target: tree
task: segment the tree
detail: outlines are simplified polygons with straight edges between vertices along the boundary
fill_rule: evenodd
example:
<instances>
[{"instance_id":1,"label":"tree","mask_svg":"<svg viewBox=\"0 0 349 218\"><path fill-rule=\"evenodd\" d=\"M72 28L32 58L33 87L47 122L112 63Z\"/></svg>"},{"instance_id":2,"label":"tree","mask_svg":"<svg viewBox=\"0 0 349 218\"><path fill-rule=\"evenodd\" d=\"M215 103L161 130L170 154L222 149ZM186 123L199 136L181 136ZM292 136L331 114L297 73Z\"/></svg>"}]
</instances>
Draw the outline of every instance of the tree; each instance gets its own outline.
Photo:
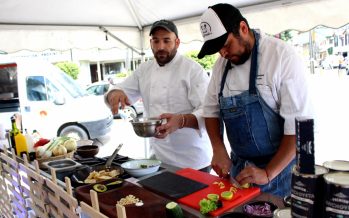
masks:
<instances>
[{"instance_id":1,"label":"tree","mask_svg":"<svg viewBox=\"0 0 349 218\"><path fill-rule=\"evenodd\" d=\"M61 62L56 64L54 64L58 67L64 72L70 76L75 80L78 78L78 73L79 75L80 70L77 64L76 64L72 62Z\"/></svg>"},{"instance_id":2,"label":"tree","mask_svg":"<svg viewBox=\"0 0 349 218\"><path fill-rule=\"evenodd\" d=\"M211 70L218 57L217 54L211 55L206 55L204 58L200 59L197 58L197 53L198 55L199 51L190 51L186 53L185 56L195 61L201 65L205 70Z\"/></svg>"}]
</instances>

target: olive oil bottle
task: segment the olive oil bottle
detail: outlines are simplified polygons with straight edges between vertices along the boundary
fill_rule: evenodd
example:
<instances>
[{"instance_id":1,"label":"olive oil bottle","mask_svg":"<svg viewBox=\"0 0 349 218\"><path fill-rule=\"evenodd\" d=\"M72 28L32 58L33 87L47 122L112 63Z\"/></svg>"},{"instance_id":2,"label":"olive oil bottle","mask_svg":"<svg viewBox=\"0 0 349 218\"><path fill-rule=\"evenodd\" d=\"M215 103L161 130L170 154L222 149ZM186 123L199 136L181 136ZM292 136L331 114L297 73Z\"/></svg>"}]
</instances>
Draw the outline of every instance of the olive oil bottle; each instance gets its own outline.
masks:
<instances>
[{"instance_id":1,"label":"olive oil bottle","mask_svg":"<svg viewBox=\"0 0 349 218\"><path fill-rule=\"evenodd\" d=\"M11 121L12 127L10 133L10 137L11 149L12 147L17 155L16 145L15 138L15 136L19 133L20 133L19 129L17 127L16 120L15 116L11 116Z\"/></svg>"}]
</instances>

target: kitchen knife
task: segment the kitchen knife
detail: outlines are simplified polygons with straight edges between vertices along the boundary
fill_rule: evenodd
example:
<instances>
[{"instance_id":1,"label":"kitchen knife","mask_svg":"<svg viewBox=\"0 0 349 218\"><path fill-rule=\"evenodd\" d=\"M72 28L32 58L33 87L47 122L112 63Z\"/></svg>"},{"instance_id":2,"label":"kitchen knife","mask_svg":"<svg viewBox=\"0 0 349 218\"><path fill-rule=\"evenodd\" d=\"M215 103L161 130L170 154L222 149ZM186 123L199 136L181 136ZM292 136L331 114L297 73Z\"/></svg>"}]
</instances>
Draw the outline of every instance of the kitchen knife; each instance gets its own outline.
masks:
<instances>
[{"instance_id":1,"label":"kitchen knife","mask_svg":"<svg viewBox=\"0 0 349 218\"><path fill-rule=\"evenodd\" d=\"M233 179L235 178L231 175L229 175L229 179L230 183L234 185L236 188L242 189L242 187L236 179Z\"/></svg>"}]
</instances>

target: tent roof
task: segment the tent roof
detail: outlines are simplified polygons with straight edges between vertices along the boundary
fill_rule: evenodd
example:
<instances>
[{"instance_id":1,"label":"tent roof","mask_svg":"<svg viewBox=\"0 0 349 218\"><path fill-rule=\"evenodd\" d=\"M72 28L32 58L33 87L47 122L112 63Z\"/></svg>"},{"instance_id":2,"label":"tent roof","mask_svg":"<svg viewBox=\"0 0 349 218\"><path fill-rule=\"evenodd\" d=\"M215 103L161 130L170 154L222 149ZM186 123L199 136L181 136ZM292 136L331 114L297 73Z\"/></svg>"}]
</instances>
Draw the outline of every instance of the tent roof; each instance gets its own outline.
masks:
<instances>
[{"instance_id":1,"label":"tent roof","mask_svg":"<svg viewBox=\"0 0 349 218\"><path fill-rule=\"evenodd\" d=\"M181 41L185 43L197 40L202 40L199 29L199 16L205 11L208 6L221 2L230 3L239 8L250 23L251 27L260 28L265 32L273 34L289 29L308 30L320 24L332 27L340 27L349 22L349 14L347 10L347 0L226 0L220 1L214 0L93 0L0 0L0 51L11 52L25 49L38 51L50 48L52 49L65 50L72 48L88 49L94 47L104 49L115 47L124 47L126 43L137 50L147 49L148 43L148 34L150 25L157 20L162 19L174 20L179 29ZM116 36L122 43L111 40L105 41L106 29L110 36ZM100 29L101 25L105 29Z\"/></svg>"}]
</instances>

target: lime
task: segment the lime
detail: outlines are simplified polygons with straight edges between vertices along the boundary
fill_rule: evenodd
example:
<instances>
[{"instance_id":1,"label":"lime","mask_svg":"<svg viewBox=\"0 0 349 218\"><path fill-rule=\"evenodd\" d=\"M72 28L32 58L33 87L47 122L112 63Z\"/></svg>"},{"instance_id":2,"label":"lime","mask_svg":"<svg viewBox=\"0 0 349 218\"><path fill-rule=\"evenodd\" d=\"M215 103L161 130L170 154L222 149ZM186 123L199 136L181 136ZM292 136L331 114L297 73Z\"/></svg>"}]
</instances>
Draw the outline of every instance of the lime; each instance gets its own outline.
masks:
<instances>
[{"instance_id":1,"label":"lime","mask_svg":"<svg viewBox=\"0 0 349 218\"><path fill-rule=\"evenodd\" d=\"M216 201L215 202L219 200L219 195L217 194L208 194L207 196L207 200L208 199L212 201Z\"/></svg>"},{"instance_id":2,"label":"lime","mask_svg":"<svg viewBox=\"0 0 349 218\"><path fill-rule=\"evenodd\" d=\"M229 191L225 191L220 194L223 199L226 200L231 200L233 196L233 192Z\"/></svg>"}]
</instances>

